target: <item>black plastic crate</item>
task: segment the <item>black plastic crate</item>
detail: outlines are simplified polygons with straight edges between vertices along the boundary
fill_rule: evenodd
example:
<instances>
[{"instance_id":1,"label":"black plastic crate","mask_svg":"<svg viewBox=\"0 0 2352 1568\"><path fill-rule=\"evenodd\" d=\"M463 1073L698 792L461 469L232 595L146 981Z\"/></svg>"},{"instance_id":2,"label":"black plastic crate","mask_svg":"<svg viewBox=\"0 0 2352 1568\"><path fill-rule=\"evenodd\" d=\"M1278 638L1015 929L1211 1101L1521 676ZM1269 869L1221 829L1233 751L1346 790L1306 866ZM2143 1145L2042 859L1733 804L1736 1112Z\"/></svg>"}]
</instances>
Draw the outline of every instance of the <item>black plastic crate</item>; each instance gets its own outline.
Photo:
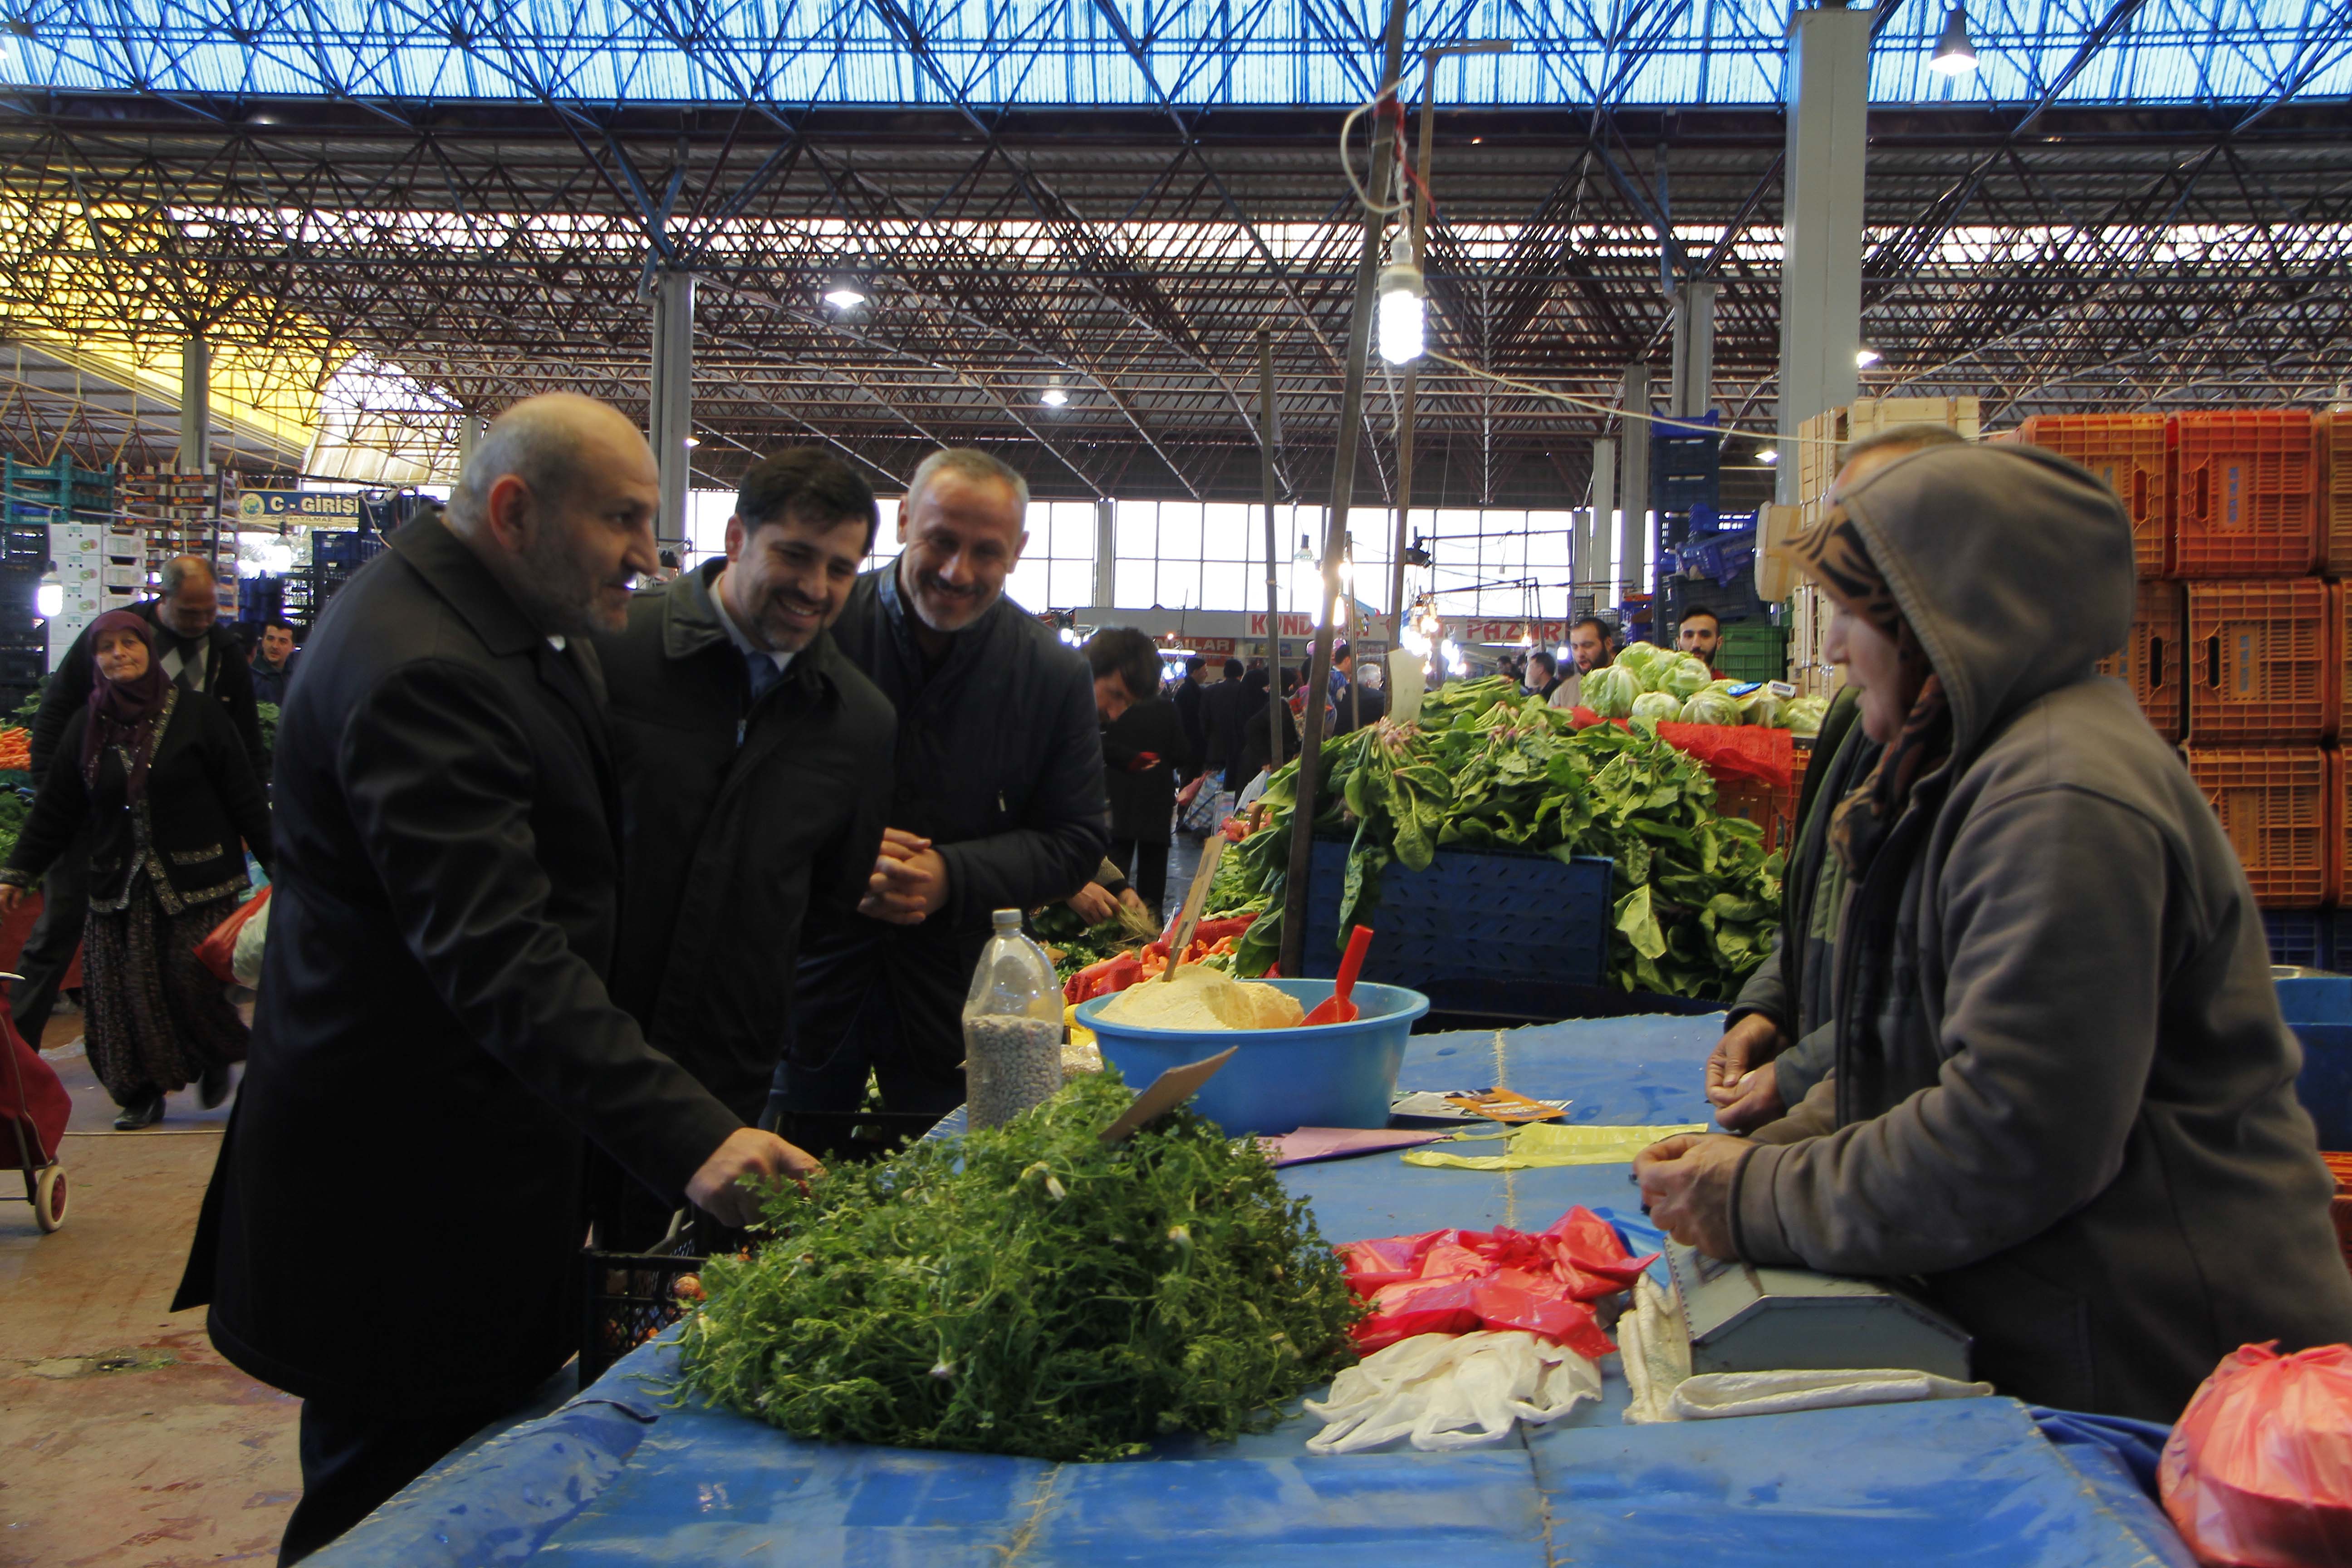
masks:
<instances>
[{"instance_id":1,"label":"black plastic crate","mask_svg":"<svg viewBox=\"0 0 2352 1568\"><path fill-rule=\"evenodd\" d=\"M698 1273L709 1256L698 1249L704 1240L698 1226L688 1224L675 1229L671 1237L645 1253L615 1253L598 1250L593 1244L583 1251L583 1330L578 1353L579 1385L584 1390L621 1358L679 1321L690 1303L677 1293L679 1280Z\"/></svg>"},{"instance_id":2,"label":"black plastic crate","mask_svg":"<svg viewBox=\"0 0 2352 1568\"><path fill-rule=\"evenodd\" d=\"M0 561L13 566L27 566L45 570L49 558L50 542L48 527L12 519L5 529L0 531Z\"/></svg>"},{"instance_id":3,"label":"black plastic crate","mask_svg":"<svg viewBox=\"0 0 2352 1568\"><path fill-rule=\"evenodd\" d=\"M2273 963L2330 970L2336 968L2335 917L2332 912L2315 910L2265 910L2262 912Z\"/></svg>"}]
</instances>

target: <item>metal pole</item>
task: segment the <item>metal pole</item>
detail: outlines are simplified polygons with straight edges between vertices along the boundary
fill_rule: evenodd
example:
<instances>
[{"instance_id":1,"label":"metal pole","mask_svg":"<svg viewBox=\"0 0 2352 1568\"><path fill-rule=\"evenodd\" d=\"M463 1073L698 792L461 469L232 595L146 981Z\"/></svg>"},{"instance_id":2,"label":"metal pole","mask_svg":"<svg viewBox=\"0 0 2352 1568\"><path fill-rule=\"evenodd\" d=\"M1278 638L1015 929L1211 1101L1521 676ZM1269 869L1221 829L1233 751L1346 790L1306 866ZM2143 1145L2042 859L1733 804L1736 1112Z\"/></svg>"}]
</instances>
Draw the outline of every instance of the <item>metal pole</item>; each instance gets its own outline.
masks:
<instances>
[{"instance_id":1,"label":"metal pole","mask_svg":"<svg viewBox=\"0 0 2352 1568\"><path fill-rule=\"evenodd\" d=\"M695 279L692 273L665 268L657 275L653 312L652 373L648 437L658 466L659 497L656 532L658 544L677 551L684 559L686 498L690 488L692 423L691 414Z\"/></svg>"},{"instance_id":2,"label":"metal pole","mask_svg":"<svg viewBox=\"0 0 2352 1568\"><path fill-rule=\"evenodd\" d=\"M1642 552L1646 548L1650 482L1651 394L1647 365L1633 365L1624 372L1622 418L1623 465L1619 480L1622 507L1618 531L1616 570L1621 598L1641 591ZM1656 629L1654 606L1653 636Z\"/></svg>"},{"instance_id":3,"label":"metal pole","mask_svg":"<svg viewBox=\"0 0 2352 1568\"><path fill-rule=\"evenodd\" d=\"M1302 976L1306 919L1324 706L1331 651L1331 623L1339 555L1346 534L1359 448L1370 337L1375 312L1384 216L1368 206L1363 214L1363 235L1334 463L1332 498L1322 558L1321 612L1308 673L1280 941L1282 973L1287 977ZM1401 74L1407 0L1391 0L1381 93L1392 94ZM1376 195L1390 188L1395 148L1390 115L1376 114L1371 177L1366 188Z\"/></svg>"},{"instance_id":4,"label":"metal pole","mask_svg":"<svg viewBox=\"0 0 2352 1568\"><path fill-rule=\"evenodd\" d=\"M1283 710L1279 579L1280 541L1276 519L1277 437L1275 411L1275 390L1270 331L1261 328L1257 333L1260 388L1259 430L1266 563L1266 629L1268 679L1269 769L1277 768L1283 763Z\"/></svg>"},{"instance_id":5,"label":"metal pole","mask_svg":"<svg viewBox=\"0 0 2352 1568\"><path fill-rule=\"evenodd\" d=\"M178 467L181 472L193 474L211 471L210 438L209 382L211 357L208 342L201 334L190 334L182 344L182 392L179 426Z\"/></svg>"}]
</instances>

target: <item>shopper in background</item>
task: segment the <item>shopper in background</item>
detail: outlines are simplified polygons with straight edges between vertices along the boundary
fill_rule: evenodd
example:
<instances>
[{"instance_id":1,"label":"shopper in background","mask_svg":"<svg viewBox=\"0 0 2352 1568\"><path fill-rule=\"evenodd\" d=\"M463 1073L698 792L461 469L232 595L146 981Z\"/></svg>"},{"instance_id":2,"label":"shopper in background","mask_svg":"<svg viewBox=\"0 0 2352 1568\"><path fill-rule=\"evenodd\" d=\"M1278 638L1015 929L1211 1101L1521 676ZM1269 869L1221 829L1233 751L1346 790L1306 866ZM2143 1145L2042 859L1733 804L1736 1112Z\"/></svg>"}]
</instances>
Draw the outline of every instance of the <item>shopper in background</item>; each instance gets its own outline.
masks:
<instances>
[{"instance_id":1,"label":"shopper in background","mask_svg":"<svg viewBox=\"0 0 2352 1568\"><path fill-rule=\"evenodd\" d=\"M1549 700L1560 684L1557 660L1549 651L1537 649L1528 654L1528 673L1523 689L1528 694Z\"/></svg>"},{"instance_id":2,"label":"shopper in background","mask_svg":"<svg viewBox=\"0 0 2352 1568\"><path fill-rule=\"evenodd\" d=\"M1721 621L1715 612L1703 606L1693 605L1685 607L1677 626L1677 647L1680 652L1695 656L1707 664L1711 676L1719 678L1720 673L1715 667L1722 642Z\"/></svg>"},{"instance_id":3,"label":"shopper in background","mask_svg":"<svg viewBox=\"0 0 2352 1568\"><path fill-rule=\"evenodd\" d=\"M1184 775L1184 783L1200 774L1208 746L1204 706L1206 689L1201 679L1207 661L1197 655L1185 658L1182 676L1171 696L1187 741L1190 771Z\"/></svg>"},{"instance_id":4,"label":"shopper in background","mask_svg":"<svg viewBox=\"0 0 2352 1568\"><path fill-rule=\"evenodd\" d=\"M73 841L89 846L89 910L83 934L88 1052L93 1069L120 1109L115 1128L134 1131L161 1121L164 1096L196 1080L205 1108L217 1107L228 1090L230 1066L247 1055L247 1029L193 950L232 911L247 883L244 847L266 866L272 861L268 809L238 733L220 706L172 685L153 655L153 628L127 608L100 616L88 632L98 680L82 711L67 723L24 828L0 873L0 913L13 910L40 874Z\"/></svg>"},{"instance_id":5,"label":"shopper in background","mask_svg":"<svg viewBox=\"0 0 2352 1568\"><path fill-rule=\"evenodd\" d=\"M934 452L915 472L898 518L898 558L860 577L833 635L897 708L896 780L883 845L859 917L811 928L802 950L798 1009L770 1113L848 1113L860 1106L870 1074L892 1111L943 1114L964 1101L961 1008L996 910L1066 900L1092 878L1109 842L1098 721L1087 662L1003 592L1025 546L1026 481L998 459L975 450Z\"/></svg>"},{"instance_id":6,"label":"shopper in background","mask_svg":"<svg viewBox=\"0 0 2352 1568\"><path fill-rule=\"evenodd\" d=\"M590 633L623 626L633 576L652 567L658 473L642 435L615 409L559 394L518 404L490 426L467 460L444 521L410 522L340 590L311 633L309 668L283 713L276 781L277 871L250 1060L175 1307L208 1304L212 1343L237 1367L300 1398L304 1494L288 1524L279 1562L293 1563L334 1539L488 1420L513 1410L567 1363L576 1343L584 1138L656 1190L740 1226L755 1216L759 1194L738 1183L813 1173L806 1155L742 1121L646 1038L604 985L618 927L620 806ZM431 1266L399 1238L430 1237Z\"/></svg>"},{"instance_id":7,"label":"shopper in background","mask_svg":"<svg viewBox=\"0 0 2352 1568\"><path fill-rule=\"evenodd\" d=\"M1357 679L1356 656L1349 642L1341 639L1333 647L1332 722L1327 735L1344 734L1376 722L1386 711L1385 697L1378 686L1367 686Z\"/></svg>"},{"instance_id":8,"label":"shopper in background","mask_svg":"<svg viewBox=\"0 0 2352 1568\"><path fill-rule=\"evenodd\" d=\"M1238 658L1227 658L1223 664L1223 679L1205 689L1202 700L1203 739L1202 765L1208 773L1221 774L1235 755L1242 738L1240 727L1244 712L1245 697L1242 686L1246 668Z\"/></svg>"},{"instance_id":9,"label":"shopper in background","mask_svg":"<svg viewBox=\"0 0 2352 1568\"><path fill-rule=\"evenodd\" d=\"M252 675L244 648L229 628L217 624L218 589L213 567L201 557L181 556L167 562L162 573L161 595L128 607L152 628L154 659L165 678L184 693L204 695L218 703L231 721L257 777L268 780L270 762L262 747ZM9 1003L19 1035L37 1047L82 937L88 910L89 844L79 837L58 847L43 883L43 910L20 954ZM86 709L97 684L90 628L77 638L47 679L29 735L29 765L35 780L47 778L68 724Z\"/></svg>"},{"instance_id":10,"label":"shopper in background","mask_svg":"<svg viewBox=\"0 0 2352 1568\"><path fill-rule=\"evenodd\" d=\"M1244 722L1238 749L1225 774L1227 788L1235 794L1237 809L1253 797L1247 793L1254 781L1262 781L1274 769L1297 757L1301 748L1300 732L1286 706L1281 710L1281 756L1274 758L1267 695L1269 684L1265 669L1250 669L1242 681Z\"/></svg>"},{"instance_id":11,"label":"shopper in background","mask_svg":"<svg viewBox=\"0 0 2352 1568\"><path fill-rule=\"evenodd\" d=\"M1203 783L1174 704L1154 696L1160 655L1149 636L1134 628L1106 628L1090 637L1083 651L1091 669L1099 719L1110 819L1109 863L1127 876L1150 915L1160 918L1165 898L1170 846L1172 842L1174 813L1192 800Z\"/></svg>"},{"instance_id":12,"label":"shopper in background","mask_svg":"<svg viewBox=\"0 0 2352 1568\"><path fill-rule=\"evenodd\" d=\"M1569 710L1581 704L1581 685L1583 679L1593 671L1609 667L1613 658L1612 633L1606 623L1594 616L1585 616L1572 624L1569 632L1569 651L1573 667L1561 676L1548 700L1549 707Z\"/></svg>"},{"instance_id":13,"label":"shopper in background","mask_svg":"<svg viewBox=\"0 0 2352 1568\"><path fill-rule=\"evenodd\" d=\"M259 638L249 663L256 701L280 706L299 657L293 626L286 620L274 618L264 623Z\"/></svg>"},{"instance_id":14,"label":"shopper in background","mask_svg":"<svg viewBox=\"0 0 2352 1568\"><path fill-rule=\"evenodd\" d=\"M1640 1155L1635 1171L1656 1224L1716 1258L1867 1276L1906 1276L1973 1337L1972 1368L2007 1394L2060 1407L2169 1423L2220 1358L2244 1343L2279 1341L2286 1351L2352 1339L2352 1288L2328 1215L2333 1186L2294 1088L2302 1054L2280 1015L2260 911L2222 826L2174 751L2151 730L2125 684L2094 674L2094 661L2126 639L2136 603L2131 521L2111 489L2043 449L1969 446L1917 450L1837 489L1824 519L1787 548L1836 606L1825 648L1860 688L1860 722L1885 751L1831 824L1831 848L1848 878L1837 932L1833 1068L1788 1116L1755 1135L1670 1138Z\"/></svg>"},{"instance_id":15,"label":"shopper in background","mask_svg":"<svg viewBox=\"0 0 2352 1568\"><path fill-rule=\"evenodd\" d=\"M1706 1092L1722 1126L1734 1132L1751 1131L1780 1117L1830 1072L1834 1042L1830 996L1834 976L1836 920L1847 889L1843 862L1828 851L1831 816L1842 801L1871 773L1882 749L1857 722L1856 688L1842 686L1822 719L1800 795L1795 837L1782 882L1781 910L1773 952L1748 981L1727 1016L1726 1032L1707 1062ZM1840 449L1836 478L1838 489L1860 485L1885 465L1922 449L1965 444L1959 434L1942 426L1900 425Z\"/></svg>"},{"instance_id":16,"label":"shopper in background","mask_svg":"<svg viewBox=\"0 0 2352 1568\"><path fill-rule=\"evenodd\" d=\"M877 531L879 513L868 485L837 456L807 447L765 458L746 474L726 528L724 554L630 600L626 630L595 640L610 694L609 717L625 812L623 915L610 989L653 1042L747 1122L762 1117L794 1005L795 963L804 920L819 907L844 917L865 897L889 801L896 716L879 691L839 650L826 629L841 614ZM661 1239L673 1205L600 1159L591 1200L607 1246L626 1251Z\"/></svg>"}]
</instances>

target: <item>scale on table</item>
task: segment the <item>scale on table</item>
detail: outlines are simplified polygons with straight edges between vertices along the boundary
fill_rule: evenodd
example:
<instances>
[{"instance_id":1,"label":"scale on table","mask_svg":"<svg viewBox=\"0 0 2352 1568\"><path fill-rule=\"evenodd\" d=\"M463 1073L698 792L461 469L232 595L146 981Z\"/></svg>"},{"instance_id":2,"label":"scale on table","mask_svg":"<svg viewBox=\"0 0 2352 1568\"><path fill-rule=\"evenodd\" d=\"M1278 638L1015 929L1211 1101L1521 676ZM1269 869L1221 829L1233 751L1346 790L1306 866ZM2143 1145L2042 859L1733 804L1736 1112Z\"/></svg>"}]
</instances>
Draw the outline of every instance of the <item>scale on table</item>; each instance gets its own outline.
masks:
<instances>
[{"instance_id":1,"label":"scale on table","mask_svg":"<svg viewBox=\"0 0 2352 1568\"><path fill-rule=\"evenodd\" d=\"M1882 1281L1717 1259L1670 1240L1664 1247L1687 1329L1693 1373L1793 1370L1906 1369L1966 1382L1969 1379L1970 1337L1964 1329L1914 1298Z\"/></svg>"}]
</instances>

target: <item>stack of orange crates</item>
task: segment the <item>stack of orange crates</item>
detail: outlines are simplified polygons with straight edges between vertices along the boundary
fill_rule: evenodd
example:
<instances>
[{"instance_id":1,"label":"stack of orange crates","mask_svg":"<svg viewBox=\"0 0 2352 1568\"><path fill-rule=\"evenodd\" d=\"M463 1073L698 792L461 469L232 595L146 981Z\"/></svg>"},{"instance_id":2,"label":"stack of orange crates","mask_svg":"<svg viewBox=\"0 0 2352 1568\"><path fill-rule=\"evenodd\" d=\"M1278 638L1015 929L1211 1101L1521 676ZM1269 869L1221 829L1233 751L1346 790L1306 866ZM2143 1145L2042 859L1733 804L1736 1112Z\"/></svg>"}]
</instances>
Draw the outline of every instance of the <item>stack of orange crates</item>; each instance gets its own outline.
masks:
<instances>
[{"instance_id":1,"label":"stack of orange crates","mask_svg":"<svg viewBox=\"0 0 2352 1568\"><path fill-rule=\"evenodd\" d=\"M2274 934L2294 932L2298 958L2327 962L2322 910L2340 897L2347 858L2344 771L2336 750L2347 690L2345 592L2332 575L2352 573L2352 419L2338 437L2333 417L2290 410L2230 410L2174 415L2072 415L2027 419L2015 438L2066 455L2108 481L2131 512L2140 584L2136 618L2126 647L2100 667L2127 682L2157 731L2178 744L2238 852ZM2340 500L2322 473L2342 472ZM2341 442L2344 460L2331 468L2331 445Z\"/></svg>"}]
</instances>

